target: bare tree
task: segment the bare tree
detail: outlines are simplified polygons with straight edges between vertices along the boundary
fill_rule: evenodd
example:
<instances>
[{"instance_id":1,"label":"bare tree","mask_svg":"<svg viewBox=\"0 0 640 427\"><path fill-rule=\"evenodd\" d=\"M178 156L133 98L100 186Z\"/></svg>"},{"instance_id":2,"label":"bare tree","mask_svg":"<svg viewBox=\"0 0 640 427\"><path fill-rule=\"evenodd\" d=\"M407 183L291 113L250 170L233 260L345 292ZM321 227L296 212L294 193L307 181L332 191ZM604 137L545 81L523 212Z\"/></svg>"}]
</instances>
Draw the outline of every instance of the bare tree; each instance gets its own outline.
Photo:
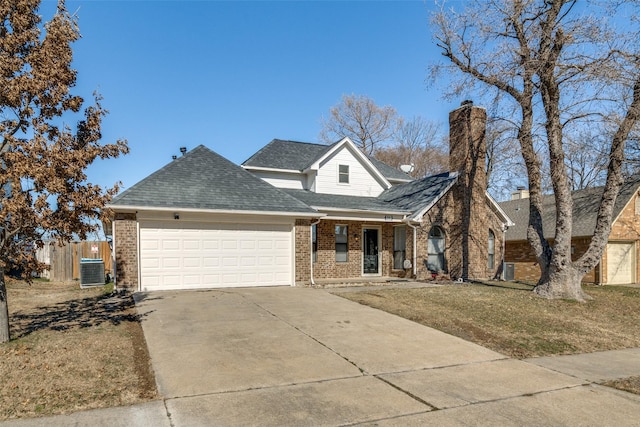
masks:
<instances>
[{"instance_id":1,"label":"bare tree","mask_svg":"<svg viewBox=\"0 0 640 427\"><path fill-rule=\"evenodd\" d=\"M71 68L72 58L71 44L80 37L75 17L68 13L62 0L58 2L57 11L51 20L42 25L38 10L41 0L0 0L0 265L0 343L10 340L7 298L4 276L4 268L18 268L26 279L46 267L35 259L35 249L43 246L43 239L53 239L62 244L77 236L83 239L98 228L96 220L104 217L103 207L117 191L117 186L106 190L87 182L85 170L95 159L115 157L128 152L126 141L120 140L112 144L100 145L101 122L106 113L97 94L94 104L85 109L74 130L61 124L61 116L68 120L71 114L80 112L84 99L69 92L76 82L76 71Z\"/></svg>"},{"instance_id":2,"label":"bare tree","mask_svg":"<svg viewBox=\"0 0 640 427\"><path fill-rule=\"evenodd\" d=\"M461 94L476 85L484 87L502 103L509 105L518 113L511 118L517 125L517 136L528 177L530 212L527 236L541 270L541 276L534 290L538 295L548 298L565 298L583 301L588 298L581 288L581 278L598 263L603 253L611 227L613 207L623 179L622 168L626 140L638 122L640 103L640 51L637 45L637 21L629 18L638 15L629 9L637 6L634 2L594 3L588 9L577 4L577 0L477 0L463 3L461 11L443 7L433 18L438 44L448 63L435 67L434 72L450 71L459 72L461 77L451 88ZM593 238L587 251L576 261L571 260L572 212L571 184L565 163L567 146L564 135L586 125L601 138L609 134L607 174ZM546 158L556 204L555 238L552 245L543 237L542 216L542 163ZM545 156L540 156L536 149L544 147ZM622 25L625 31L616 31ZM617 26L609 25L614 19Z\"/></svg>"},{"instance_id":3,"label":"bare tree","mask_svg":"<svg viewBox=\"0 0 640 427\"><path fill-rule=\"evenodd\" d=\"M420 178L447 170L448 166L448 153L446 142L440 132L441 125L437 122L427 120L419 116L415 116L411 120L399 119L397 128L393 136L394 142L390 145L377 149L374 154L376 158L398 169L402 165L414 165L410 175L415 178Z\"/></svg>"},{"instance_id":4,"label":"bare tree","mask_svg":"<svg viewBox=\"0 0 640 427\"><path fill-rule=\"evenodd\" d=\"M330 114L328 118L323 118L320 139L327 143L331 143L348 136L363 152L370 155L384 144L389 142L397 126L398 117L395 108L388 106L380 107L372 99L362 95L344 95L340 103L330 109Z\"/></svg>"},{"instance_id":5,"label":"bare tree","mask_svg":"<svg viewBox=\"0 0 640 427\"><path fill-rule=\"evenodd\" d=\"M599 186L604 184L606 177L608 159L607 148L608 140L603 140L599 135L591 135L587 129L576 136L566 136L565 160L570 186L573 191L588 188Z\"/></svg>"},{"instance_id":6,"label":"bare tree","mask_svg":"<svg viewBox=\"0 0 640 427\"><path fill-rule=\"evenodd\" d=\"M519 145L517 141L517 135L513 131L513 127L508 123L498 118L489 117L487 124L486 136L487 172L487 190L498 200L508 200L512 191L518 187L526 184L526 170L519 152Z\"/></svg>"}]
</instances>

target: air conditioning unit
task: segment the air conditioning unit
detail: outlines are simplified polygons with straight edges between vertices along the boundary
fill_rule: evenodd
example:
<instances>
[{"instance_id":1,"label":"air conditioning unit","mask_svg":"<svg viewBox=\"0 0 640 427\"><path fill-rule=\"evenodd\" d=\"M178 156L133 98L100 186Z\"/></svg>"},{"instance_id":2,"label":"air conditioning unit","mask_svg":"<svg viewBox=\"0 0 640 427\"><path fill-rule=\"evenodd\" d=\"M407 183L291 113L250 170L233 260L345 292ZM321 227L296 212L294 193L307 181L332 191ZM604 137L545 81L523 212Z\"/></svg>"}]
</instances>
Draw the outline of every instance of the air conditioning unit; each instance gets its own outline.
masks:
<instances>
[{"instance_id":1,"label":"air conditioning unit","mask_svg":"<svg viewBox=\"0 0 640 427\"><path fill-rule=\"evenodd\" d=\"M96 259L82 258L80 265L80 284L81 288L93 286L102 286L105 284L104 263L102 259Z\"/></svg>"},{"instance_id":2,"label":"air conditioning unit","mask_svg":"<svg viewBox=\"0 0 640 427\"><path fill-rule=\"evenodd\" d=\"M515 263L505 263L504 275L504 279L507 281L513 281L515 277Z\"/></svg>"}]
</instances>

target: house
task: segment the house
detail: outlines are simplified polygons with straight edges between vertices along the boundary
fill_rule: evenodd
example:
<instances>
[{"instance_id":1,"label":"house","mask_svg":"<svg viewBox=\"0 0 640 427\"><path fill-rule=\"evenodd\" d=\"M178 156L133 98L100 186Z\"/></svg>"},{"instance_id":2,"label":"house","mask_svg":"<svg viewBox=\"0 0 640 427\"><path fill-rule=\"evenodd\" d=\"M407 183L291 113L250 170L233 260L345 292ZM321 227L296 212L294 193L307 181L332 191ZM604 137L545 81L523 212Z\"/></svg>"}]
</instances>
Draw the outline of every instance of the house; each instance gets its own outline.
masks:
<instances>
[{"instance_id":1,"label":"house","mask_svg":"<svg viewBox=\"0 0 640 427\"><path fill-rule=\"evenodd\" d=\"M402 172L363 154L347 137L329 146L275 139L238 167L202 145L173 161L114 198L110 206L114 213L113 231L117 286L145 290L309 284L321 280L331 280L407 277L427 279L439 274L447 274L454 278L489 278L500 274L504 233L511 221L501 208L486 192L486 176L484 167L486 111L468 102L450 113L451 139L451 172L414 180Z\"/></svg>"},{"instance_id":2,"label":"house","mask_svg":"<svg viewBox=\"0 0 640 427\"><path fill-rule=\"evenodd\" d=\"M640 274L638 258L640 254L640 176L635 176L625 182L622 186L614 207L612 226L607 245L599 264L584 276L583 282L601 284L621 284L636 283ZM526 237L529 214L528 190L518 189L512 196L512 200L500 203L501 207L516 224L506 232L505 260L507 264L507 279L536 282L540 276L540 270ZM597 187L573 192L572 258L576 259L586 252L594 232L599 205L604 187ZM546 239L552 243L554 238L556 217L555 202L553 195L543 197L543 232Z\"/></svg>"}]
</instances>

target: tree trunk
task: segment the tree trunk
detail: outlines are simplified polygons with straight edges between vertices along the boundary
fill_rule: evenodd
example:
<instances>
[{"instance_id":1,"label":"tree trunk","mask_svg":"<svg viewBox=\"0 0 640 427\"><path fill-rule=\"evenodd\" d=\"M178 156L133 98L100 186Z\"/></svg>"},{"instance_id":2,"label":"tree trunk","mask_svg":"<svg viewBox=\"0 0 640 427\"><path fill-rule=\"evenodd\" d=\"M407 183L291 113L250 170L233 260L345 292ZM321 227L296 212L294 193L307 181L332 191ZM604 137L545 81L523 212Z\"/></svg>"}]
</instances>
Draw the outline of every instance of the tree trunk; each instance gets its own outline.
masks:
<instances>
[{"instance_id":1,"label":"tree trunk","mask_svg":"<svg viewBox=\"0 0 640 427\"><path fill-rule=\"evenodd\" d=\"M534 293L542 297L550 299L566 299L575 300L581 302L592 299L589 295L585 294L582 289L581 282L584 274L571 265L566 265L561 268L552 268L548 275L542 277L534 289Z\"/></svg>"},{"instance_id":2,"label":"tree trunk","mask_svg":"<svg viewBox=\"0 0 640 427\"><path fill-rule=\"evenodd\" d=\"M9 325L8 307L7 298L7 294L4 275L4 269L0 266L0 343L8 342L10 340Z\"/></svg>"}]
</instances>

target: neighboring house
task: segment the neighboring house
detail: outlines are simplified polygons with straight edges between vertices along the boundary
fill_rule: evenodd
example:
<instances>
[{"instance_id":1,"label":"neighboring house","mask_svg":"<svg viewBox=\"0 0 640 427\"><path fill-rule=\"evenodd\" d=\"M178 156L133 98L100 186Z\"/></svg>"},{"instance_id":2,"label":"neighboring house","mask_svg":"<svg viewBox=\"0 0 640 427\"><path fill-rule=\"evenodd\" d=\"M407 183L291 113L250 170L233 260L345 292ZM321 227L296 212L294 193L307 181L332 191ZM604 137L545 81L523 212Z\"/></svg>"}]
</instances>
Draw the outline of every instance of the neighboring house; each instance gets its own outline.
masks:
<instances>
[{"instance_id":1,"label":"neighboring house","mask_svg":"<svg viewBox=\"0 0 640 427\"><path fill-rule=\"evenodd\" d=\"M274 140L238 167L202 145L194 149L115 197L110 206L114 212L113 234L118 286L141 290L308 284L320 280L338 281L348 279L368 280L373 277L408 277L426 279L438 274L447 274L454 278L493 278L501 272L504 229L512 223L494 200L486 193L485 154L486 110L467 103L450 114L451 172L417 180L364 154L347 138L331 145Z\"/></svg>"},{"instance_id":2,"label":"neighboring house","mask_svg":"<svg viewBox=\"0 0 640 427\"><path fill-rule=\"evenodd\" d=\"M640 252L640 177L637 176L624 182L614 207L612 226L607 245L600 263L583 278L583 282L602 284L621 284L636 283L640 274L640 263L638 259ZM515 221L515 226L509 228L506 234L506 245L505 260L507 264L507 279L537 282L540 276L540 270L526 237L529 215L528 191L520 189L513 196L514 200L500 203L501 208ZM593 235L603 187L597 187L573 192L572 258L576 259L585 253ZM545 238L552 243L554 238L556 216L555 201L552 195L543 197L543 230Z\"/></svg>"}]
</instances>

